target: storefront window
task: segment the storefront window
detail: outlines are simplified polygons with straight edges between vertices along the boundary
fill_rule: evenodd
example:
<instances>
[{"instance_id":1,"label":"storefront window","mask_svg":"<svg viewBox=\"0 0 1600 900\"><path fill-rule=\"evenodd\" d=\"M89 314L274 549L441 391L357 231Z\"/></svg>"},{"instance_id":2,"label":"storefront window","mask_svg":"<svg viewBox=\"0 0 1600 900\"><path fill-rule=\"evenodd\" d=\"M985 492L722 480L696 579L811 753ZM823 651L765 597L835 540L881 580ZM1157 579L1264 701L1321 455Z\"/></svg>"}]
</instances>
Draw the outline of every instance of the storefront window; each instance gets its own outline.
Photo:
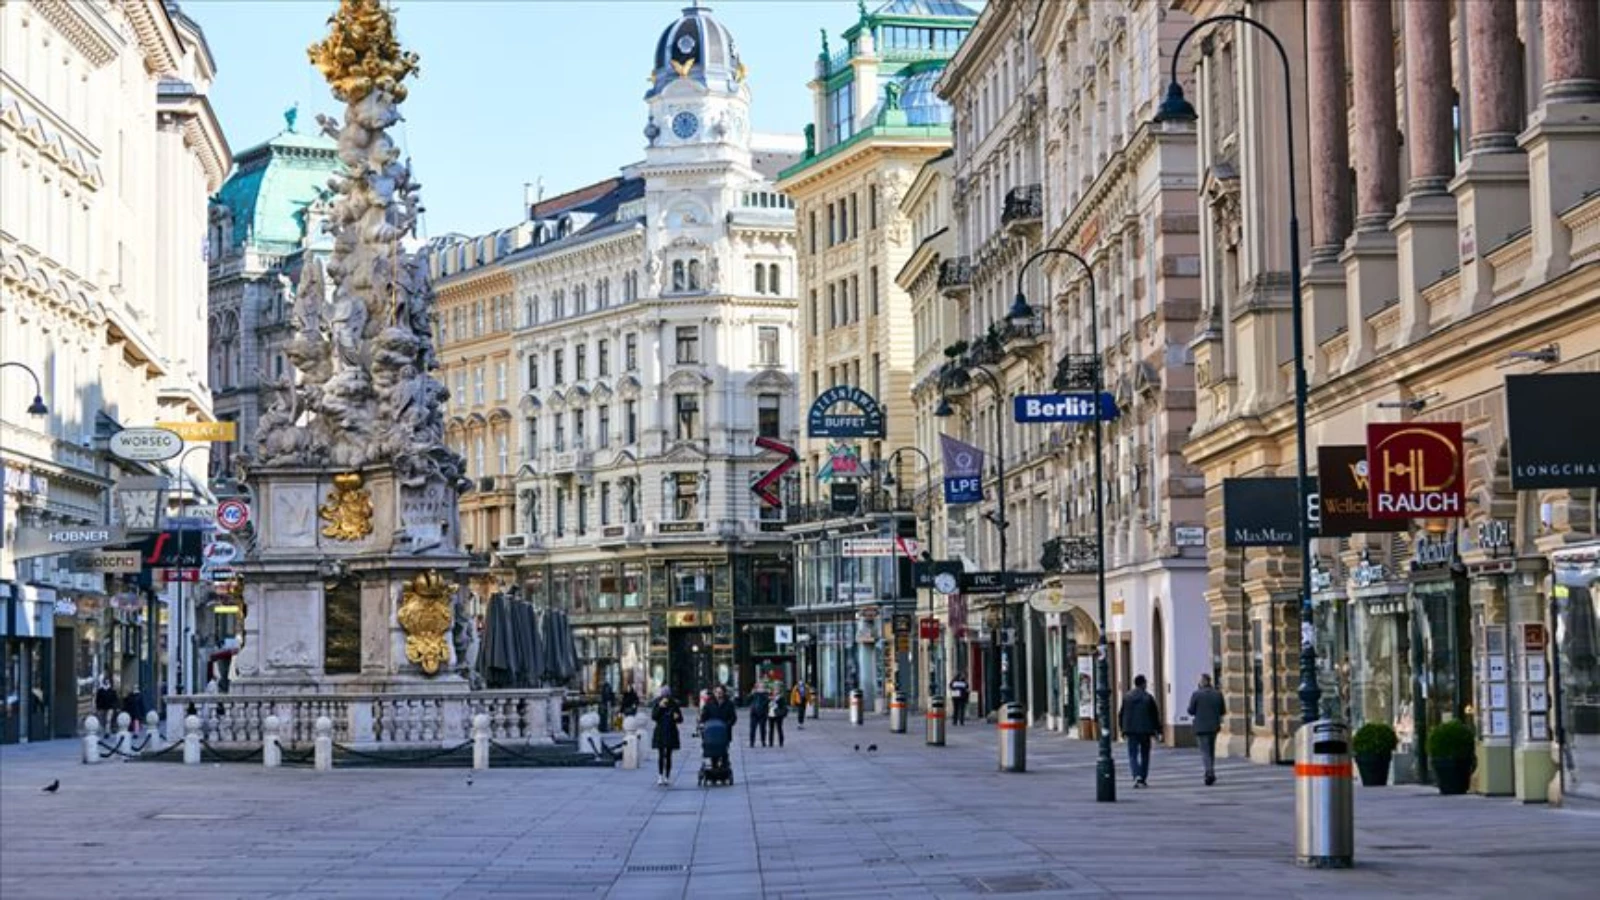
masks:
<instances>
[{"instance_id":1,"label":"storefront window","mask_svg":"<svg viewBox=\"0 0 1600 900\"><path fill-rule=\"evenodd\" d=\"M1566 793L1600 800L1600 548L1591 547L1554 558L1554 585L1556 672L1561 721L1565 735L1564 760ZM1546 725L1554 738L1554 725Z\"/></svg>"},{"instance_id":2,"label":"storefront window","mask_svg":"<svg viewBox=\"0 0 1600 900\"><path fill-rule=\"evenodd\" d=\"M669 563L669 575L673 604L679 606L709 607L711 603L711 578L710 567L703 563Z\"/></svg>"},{"instance_id":3,"label":"storefront window","mask_svg":"<svg viewBox=\"0 0 1600 900\"><path fill-rule=\"evenodd\" d=\"M785 560L740 559L736 568L735 604L741 606L775 606L788 607L794 603L792 569Z\"/></svg>"},{"instance_id":4,"label":"storefront window","mask_svg":"<svg viewBox=\"0 0 1600 900\"><path fill-rule=\"evenodd\" d=\"M643 566L638 564L629 564L624 566L621 586L622 594L622 603L625 608L637 608L641 606L645 574Z\"/></svg>"},{"instance_id":5,"label":"storefront window","mask_svg":"<svg viewBox=\"0 0 1600 900\"><path fill-rule=\"evenodd\" d=\"M1355 605L1354 628L1359 639L1352 662L1352 690L1356 699L1355 716L1357 725L1371 722L1393 725L1402 743L1413 741L1411 642L1408 602L1402 596L1386 595L1375 598L1366 598Z\"/></svg>"},{"instance_id":6,"label":"storefront window","mask_svg":"<svg viewBox=\"0 0 1600 900\"><path fill-rule=\"evenodd\" d=\"M551 584L550 607L558 609L571 609L572 598L569 573L565 570L556 570L551 575L550 580Z\"/></svg>"},{"instance_id":7,"label":"storefront window","mask_svg":"<svg viewBox=\"0 0 1600 900\"><path fill-rule=\"evenodd\" d=\"M597 567L598 586L595 595L595 608L602 610L611 609L619 604L620 584L615 566Z\"/></svg>"},{"instance_id":8,"label":"storefront window","mask_svg":"<svg viewBox=\"0 0 1600 900\"><path fill-rule=\"evenodd\" d=\"M587 566L578 568L574 571L571 583L572 599L570 608L576 611L587 611L590 607L593 586L591 569Z\"/></svg>"},{"instance_id":9,"label":"storefront window","mask_svg":"<svg viewBox=\"0 0 1600 900\"><path fill-rule=\"evenodd\" d=\"M1424 731L1449 719L1465 719L1465 707L1472 702L1470 615L1465 584L1454 579L1414 583L1415 600L1413 607L1417 620L1417 629L1422 640L1422 665L1418 670L1419 681L1417 699L1419 717L1425 724Z\"/></svg>"}]
</instances>

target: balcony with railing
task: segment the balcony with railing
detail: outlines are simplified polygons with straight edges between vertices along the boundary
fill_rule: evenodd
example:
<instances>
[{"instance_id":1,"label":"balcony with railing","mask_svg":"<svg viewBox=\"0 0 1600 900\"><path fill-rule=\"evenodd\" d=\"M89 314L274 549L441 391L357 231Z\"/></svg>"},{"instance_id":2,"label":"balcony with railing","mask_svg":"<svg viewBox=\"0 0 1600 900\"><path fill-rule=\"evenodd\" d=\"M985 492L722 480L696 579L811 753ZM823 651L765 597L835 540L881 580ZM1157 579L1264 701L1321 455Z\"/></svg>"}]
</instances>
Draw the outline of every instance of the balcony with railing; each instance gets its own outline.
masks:
<instances>
[{"instance_id":1,"label":"balcony with railing","mask_svg":"<svg viewBox=\"0 0 1600 900\"><path fill-rule=\"evenodd\" d=\"M914 494L911 490L875 489L863 489L860 494L855 512L835 512L829 502L790 505L787 509L787 523L792 526L844 520L865 516L898 514L915 515Z\"/></svg>"},{"instance_id":2,"label":"balcony with railing","mask_svg":"<svg viewBox=\"0 0 1600 900\"><path fill-rule=\"evenodd\" d=\"M958 258L941 260L938 277L938 288L945 297L964 296L970 292L975 270L967 256Z\"/></svg>"},{"instance_id":3,"label":"balcony with railing","mask_svg":"<svg viewBox=\"0 0 1600 900\"><path fill-rule=\"evenodd\" d=\"M1001 220L1004 227L1008 230L1015 228L1039 228L1042 224L1043 207L1042 188L1039 183L1011 188L1005 195Z\"/></svg>"}]
</instances>

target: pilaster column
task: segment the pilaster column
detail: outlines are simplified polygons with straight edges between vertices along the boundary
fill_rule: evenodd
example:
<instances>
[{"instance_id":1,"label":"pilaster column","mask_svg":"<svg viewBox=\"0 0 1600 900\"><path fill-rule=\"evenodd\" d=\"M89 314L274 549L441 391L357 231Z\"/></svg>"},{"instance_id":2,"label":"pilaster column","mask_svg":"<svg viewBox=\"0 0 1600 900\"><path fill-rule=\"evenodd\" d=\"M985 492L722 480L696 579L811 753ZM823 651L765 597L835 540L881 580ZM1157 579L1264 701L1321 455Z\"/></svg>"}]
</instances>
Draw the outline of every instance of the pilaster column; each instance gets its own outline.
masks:
<instances>
[{"instance_id":1,"label":"pilaster column","mask_svg":"<svg viewBox=\"0 0 1600 900\"><path fill-rule=\"evenodd\" d=\"M1407 193L1391 226L1396 238L1401 309L1401 343L1412 343L1427 335L1429 312L1420 292L1458 264L1456 202L1447 189L1453 172L1450 13L1448 4L1439 0L1421 0L1403 4L1403 51L1410 176Z\"/></svg>"},{"instance_id":2,"label":"pilaster column","mask_svg":"<svg viewBox=\"0 0 1600 900\"><path fill-rule=\"evenodd\" d=\"M1527 159L1517 145L1518 80L1516 0L1475 0L1456 6L1464 17L1468 60L1470 147L1450 187L1459 202L1460 316L1486 308L1493 300L1493 270L1484 255L1529 223Z\"/></svg>"},{"instance_id":3,"label":"pilaster column","mask_svg":"<svg viewBox=\"0 0 1600 900\"><path fill-rule=\"evenodd\" d=\"M1355 230L1339 260L1345 264L1348 350L1344 365L1346 371L1369 361L1374 353L1372 332L1366 319L1393 298L1397 291L1396 240L1388 229L1398 194L1398 148L1395 99L1392 5L1390 0L1353 0L1349 5L1353 50L1357 213Z\"/></svg>"},{"instance_id":4,"label":"pilaster column","mask_svg":"<svg viewBox=\"0 0 1600 900\"><path fill-rule=\"evenodd\" d=\"M1545 0L1540 6L1545 80L1541 90L1542 102L1530 118L1529 128L1518 140L1528 154L1533 254L1524 287L1531 287L1563 273L1570 265L1570 232L1560 220L1560 214L1583 198L1583 193L1600 183L1600 46L1600 6L1592 0Z\"/></svg>"},{"instance_id":5,"label":"pilaster column","mask_svg":"<svg viewBox=\"0 0 1600 900\"><path fill-rule=\"evenodd\" d=\"M1344 0L1310 0L1306 3L1308 120L1312 214L1312 244L1302 279L1306 317L1309 375L1316 382L1331 375L1318 348L1345 326L1345 271L1338 258L1351 229L1347 106L1345 92Z\"/></svg>"}]
</instances>

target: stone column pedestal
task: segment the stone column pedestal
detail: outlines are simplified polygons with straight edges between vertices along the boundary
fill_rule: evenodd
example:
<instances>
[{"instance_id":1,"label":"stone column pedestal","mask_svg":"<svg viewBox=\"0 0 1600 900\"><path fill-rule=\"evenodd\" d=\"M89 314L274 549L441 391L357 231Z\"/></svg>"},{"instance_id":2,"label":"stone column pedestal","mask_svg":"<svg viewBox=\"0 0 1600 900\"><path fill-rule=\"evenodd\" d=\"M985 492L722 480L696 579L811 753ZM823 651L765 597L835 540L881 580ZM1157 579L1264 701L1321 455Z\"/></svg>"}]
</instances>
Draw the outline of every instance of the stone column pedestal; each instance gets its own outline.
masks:
<instances>
[{"instance_id":1,"label":"stone column pedestal","mask_svg":"<svg viewBox=\"0 0 1600 900\"><path fill-rule=\"evenodd\" d=\"M1533 287L1561 274L1570 266L1571 233L1560 221L1560 214L1581 200L1585 192L1600 186L1600 102L1582 103L1546 103L1532 116L1530 126L1517 140L1527 153L1529 190L1531 195L1532 257L1524 287Z\"/></svg>"},{"instance_id":2,"label":"stone column pedestal","mask_svg":"<svg viewBox=\"0 0 1600 900\"><path fill-rule=\"evenodd\" d=\"M1311 262L1302 273L1302 298L1305 326L1308 330L1305 343L1310 350L1308 377L1312 383L1318 383L1339 374L1337 366L1328 364L1321 351L1321 345L1336 335L1346 324L1346 272L1337 255L1318 256L1314 253Z\"/></svg>"},{"instance_id":3,"label":"stone column pedestal","mask_svg":"<svg viewBox=\"0 0 1600 900\"><path fill-rule=\"evenodd\" d=\"M1449 193L1410 194L1401 202L1390 228L1396 241L1398 281L1398 295L1402 304L1399 342L1401 346L1413 343L1425 337L1429 331L1429 310L1421 295L1422 290L1444 276L1459 263L1456 200Z\"/></svg>"},{"instance_id":4,"label":"stone column pedestal","mask_svg":"<svg viewBox=\"0 0 1600 900\"><path fill-rule=\"evenodd\" d=\"M1346 277L1346 303L1348 326L1348 350L1342 369L1348 372L1371 360L1375 353L1373 329L1367 324L1367 319L1394 298L1398 274L1396 237L1389 230L1360 230L1353 234L1339 260L1344 264Z\"/></svg>"},{"instance_id":5,"label":"stone column pedestal","mask_svg":"<svg viewBox=\"0 0 1600 900\"><path fill-rule=\"evenodd\" d=\"M1465 158L1449 187L1458 203L1460 275L1460 318L1489 307L1493 300L1493 269L1487 259L1487 254L1528 223L1528 157L1520 151L1472 153Z\"/></svg>"}]
</instances>

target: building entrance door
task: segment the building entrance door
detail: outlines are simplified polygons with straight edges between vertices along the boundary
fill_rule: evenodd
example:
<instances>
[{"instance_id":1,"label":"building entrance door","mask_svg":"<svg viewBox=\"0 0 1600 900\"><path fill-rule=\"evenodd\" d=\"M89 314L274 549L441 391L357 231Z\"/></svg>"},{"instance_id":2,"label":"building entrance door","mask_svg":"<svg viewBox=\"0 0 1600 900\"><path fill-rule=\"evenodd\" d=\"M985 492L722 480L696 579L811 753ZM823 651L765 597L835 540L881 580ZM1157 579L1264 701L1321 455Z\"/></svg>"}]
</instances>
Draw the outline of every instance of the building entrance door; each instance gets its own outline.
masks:
<instances>
[{"instance_id":1,"label":"building entrance door","mask_svg":"<svg viewBox=\"0 0 1600 900\"><path fill-rule=\"evenodd\" d=\"M676 697L686 706L698 705L699 691L712 687L711 660L711 630L704 628L671 629L669 641L669 683Z\"/></svg>"}]
</instances>

